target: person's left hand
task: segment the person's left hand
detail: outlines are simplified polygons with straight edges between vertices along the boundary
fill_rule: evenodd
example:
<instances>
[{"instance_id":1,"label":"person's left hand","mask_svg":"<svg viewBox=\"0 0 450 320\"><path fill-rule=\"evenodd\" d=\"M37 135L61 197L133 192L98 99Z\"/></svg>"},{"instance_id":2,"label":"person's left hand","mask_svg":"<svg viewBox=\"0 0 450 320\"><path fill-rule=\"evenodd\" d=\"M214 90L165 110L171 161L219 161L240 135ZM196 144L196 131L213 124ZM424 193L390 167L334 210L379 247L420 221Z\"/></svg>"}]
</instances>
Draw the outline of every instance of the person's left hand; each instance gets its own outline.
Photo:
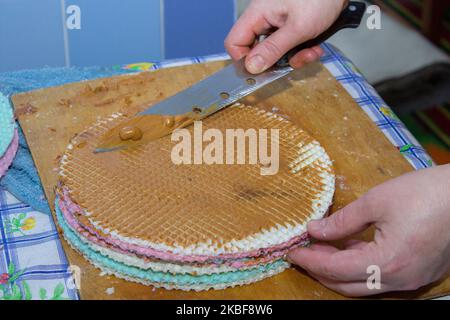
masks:
<instances>
[{"instance_id":1,"label":"person's left hand","mask_svg":"<svg viewBox=\"0 0 450 320\"><path fill-rule=\"evenodd\" d=\"M415 290L442 278L450 268L450 164L424 170L416 171L386 182L374 188L357 200L329 217L318 221L313 221L308 224L308 233L322 243L313 244L310 248L300 248L290 252L289 257L291 261L302 267L312 276L331 289L348 296L361 296L372 295L390 291ZM371 225L375 226L375 237L371 242L349 240L342 251L326 242L343 239L367 229ZM380 289L370 289L367 282L370 275L368 266L375 266L380 272Z\"/></svg>"}]
</instances>

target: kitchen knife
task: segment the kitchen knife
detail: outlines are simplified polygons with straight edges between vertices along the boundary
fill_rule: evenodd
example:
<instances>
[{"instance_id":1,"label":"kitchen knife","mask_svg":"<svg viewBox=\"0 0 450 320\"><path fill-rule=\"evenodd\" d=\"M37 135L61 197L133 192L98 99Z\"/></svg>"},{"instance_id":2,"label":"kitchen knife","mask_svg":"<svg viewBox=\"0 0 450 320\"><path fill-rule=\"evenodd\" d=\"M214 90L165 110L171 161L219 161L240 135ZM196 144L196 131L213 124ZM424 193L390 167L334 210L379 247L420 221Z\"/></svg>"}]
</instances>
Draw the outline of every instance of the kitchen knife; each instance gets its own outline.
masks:
<instances>
[{"instance_id":1,"label":"kitchen knife","mask_svg":"<svg viewBox=\"0 0 450 320\"><path fill-rule=\"evenodd\" d=\"M204 79L185 90L137 114L132 118L121 123L104 134L101 138L95 152L106 152L136 146L159 138L169 134L176 129L185 127L197 120L200 120L232 104L262 87L290 73L293 69L289 64L290 58L300 51L320 44L340 30L347 28L357 28L360 24L366 7L364 3L351 1L331 27L316 38L308 41L294 48L284 55L273 67L258 75L253 75L246 71L243 59L233 63L207 78Z\"/></svg>"}]
</instances>

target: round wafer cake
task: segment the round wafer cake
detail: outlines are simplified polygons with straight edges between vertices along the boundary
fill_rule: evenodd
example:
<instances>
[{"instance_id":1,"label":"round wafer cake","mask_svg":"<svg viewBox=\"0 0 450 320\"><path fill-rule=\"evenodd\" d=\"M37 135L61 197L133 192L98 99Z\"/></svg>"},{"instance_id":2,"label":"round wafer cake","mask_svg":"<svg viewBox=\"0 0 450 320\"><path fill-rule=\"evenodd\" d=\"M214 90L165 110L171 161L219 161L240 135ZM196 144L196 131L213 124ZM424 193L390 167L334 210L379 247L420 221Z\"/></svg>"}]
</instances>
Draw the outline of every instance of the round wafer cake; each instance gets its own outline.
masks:
<instances>
[{"instance_id":1,"label":"round wafer cake","mask_svg":"<svg viewBox=\"0 0 450 320\"><path fill-rule=\"evenodd\" d=\"M208 164L198 160L197 142L191 140L193 159L191 164L180 164L172 159L178 141L173 141L170 135L134 148L105 153L93 153L101 136L128 116L117 114L100 121L72 140L61 160L60 175L55 206L58 219L68 242L92 263L105 271L126 279L160 287L190 290L220 289L253 282L283 271L289 264L283 259L290 248L307 245L306 222L323 217L331 203L334 191L334 175L330 159L318 142L288 120L277 115L250 106L234 105L184 129L194 138L199 136L197 130L200 126L203 133L211 129L221 132L228 140L227 129L239 129L247 133L255 129L261 150L262 135L267 134L268 154L275 152L275 142L279 153L277 170L269 175L261 175L269 165L263 161L250 161L251 155L244 156L240 164L233 161ZM200 149L205 151L211 140L200 141ZM278 131L278 139L270 134ZM246 150L251 151L249 142Z\"/></svg>"},{"instance_id":2,"label":"round wafer cake","mask_svg":"<svg viewBox=\"0 0 450 320\"><path fill-rule=\"evenodd\" d=\"M18 135L13 113L12 109L7 97L0 93L0 178L4 175L11 164L16 153L18 146Z\"/></svg>"}]
</instances>

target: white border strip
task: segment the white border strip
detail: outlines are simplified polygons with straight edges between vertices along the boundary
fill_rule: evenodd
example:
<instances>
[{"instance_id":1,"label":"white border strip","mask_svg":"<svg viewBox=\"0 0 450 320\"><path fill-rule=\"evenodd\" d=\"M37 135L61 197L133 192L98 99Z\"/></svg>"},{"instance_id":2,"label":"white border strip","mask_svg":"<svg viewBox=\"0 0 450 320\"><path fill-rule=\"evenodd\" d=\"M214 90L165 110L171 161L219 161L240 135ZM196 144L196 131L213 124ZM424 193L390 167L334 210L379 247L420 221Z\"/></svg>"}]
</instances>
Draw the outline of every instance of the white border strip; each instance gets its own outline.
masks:
<instances>
[{"instance_id":1,"label":"white border strip","mask_svg":"<svg viewBox=\"0 0 450 320\"><path fill-rule=\"evenodd\" d=\"M66 14L65 9L66 11L66 5L65 0L60 0L61 11L62 21L63 32L64 50L64 56L65 64L66 68L71 66L70 55L70 49L68 33L66 26Z\"/></svg>"},{"instance_id":2,"label":"white border strip","mask_svg":"<svg viewBox=\"0 0 450 320\"><path fill-rule=\"evenodd\" d=\"M164 0L160 0L160 56L161 54L160 61L165 60L166 56L165 43L165 15Z\"/></svg>"}]
</instances>

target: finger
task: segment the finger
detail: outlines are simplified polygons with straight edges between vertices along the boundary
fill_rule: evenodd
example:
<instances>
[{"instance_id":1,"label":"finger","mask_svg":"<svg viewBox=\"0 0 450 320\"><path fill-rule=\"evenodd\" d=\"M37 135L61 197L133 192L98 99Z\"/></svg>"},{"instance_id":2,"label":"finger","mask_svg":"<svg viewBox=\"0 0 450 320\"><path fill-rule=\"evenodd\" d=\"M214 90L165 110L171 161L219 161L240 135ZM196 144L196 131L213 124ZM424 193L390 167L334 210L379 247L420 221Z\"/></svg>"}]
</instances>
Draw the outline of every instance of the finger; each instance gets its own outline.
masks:
<instances>
[{"instance_id":1,"label":"finger","mask_svg":"<svg viewBox=\"0 0 450 320\"><path fill-rule=\"evenodd\" d=\"M331 281L320 277L313 274L309 274L314 278L318 280L321 284L334 291L348 297L360 297L378 294L385 292L383 284L380 289L370 289L367 284L367 281L343 282Z\"/></svg>"},{"instance_id":2,"label":"finger","mask_svg":"<svg viewBox=\"0 0 450 320\"><path fill-rule=\"evenodd\" d=\"M370 208L366 207L364 198L360 198L328 217L321 220L311 221L308 225L308 232L313 238L324 241L338 240L355 234L367 229L370 224L374 222L376 217Z\"/></svg>"},{"instance_id":3,"label":"finger","mask_svg":"<svg viewBox=\"0 0 450 320\"><path fill-rule=\"evenodd\" d=\"M360 240L356 240L352 239L347 241L346 241L344 245L347 250L350 249L362 249L369 244L368 243L368 242Z\"/></svg>"},{"instance_id":4,"label":"finger","mask_svg":"<svg viewBox=\"0 0 450 320\"><path fill-rule=\"evenodd\" d=\"M308 247L312 250L328 253L335 253L339 251L339 249L331 245L324 243L315 243Z\"/></svg>"},{"instance_id":5,"label":"finger","mask_svg":"<svg viewBox=\"0 0 450 320\"><path fill-rule=\"evenodd\" d=\"M320 58L324 53L323 49L321 47L317 46L312 48L302 50L302 51L298 52L295 56L290 59L290 65L294 68L299 68L309 63L311 63L319 60Z\"/></svg>"},{"instance_id":6,"label":"finger","mask_svg":"<svg viewBox=\"0 0 450 320\"><path fill-rule=\"evenodd\" d=\"M329 280L322 277L311 272L308 272L309 275L321 283L321 284L334 291L349 297L359 297L380 294L384 292L391 291L391 288L386 284L380 282L380 287L374 287L372 283L369 287L367 279L364 281L354 281L350 282L338 281Z\"/></svg>"},{"instance_id":7,"label":"finger","mask_svg":"<svg viewBox=\"0 0 450 320\"><path fill-rule=\"evenodd\" d=\"M255 74L263 72L274 64L287 52L297 44L302 42L302 39L299 40L298 35L294 32L292 27L288 25L282 27L273 33L263 41L259 43L251 50L246 59L246 67L249 72Z\"/></svg>"},{"instance_id":8,"label":"finger","mask_svg":"<svg viewBox=\"0 0 450 320\"><path fill-rule=\"evenodd\" d=\"M329 245L325 243L315 243L310 246L309 245L309 249L320 252L329 253L335 253L339 251L336 247ZM294 264L298 264L297 262L291 259L289 253L287 259L290 263ZM297 250L303 250L307 248L305 248L297 248Z\"/></svg>"},{"instance_id":9,"label":"finger","mask_svg":"<svg viewBox=\"0 0 450 320\"><path fill-rule=\"evenodd\" d=\"M308 271L329 280L340 281L356 281L365 279L367 276L367 267L373 264L376 264L372 256L371 250L366 247L366 250L356 250L354 249L335 252L327 252L324 250L316 250L312 248L302 248L291 251L288 256L289 260Z\"/></svg>"},{"instance_id":10,"label":"finger","mask_svg":"<svg viewBox=\"0 0 450 320\"><path fill-rule=\"evenodd\" d=\"M227 51L234 60L238 60L245 56L249 53L252 46L259 35L264 34L270 29L270 25L263 16L256 10L246 10L234 25L225 39L225 47Z\"/></svg>"},{"instance_id":11,"label":"finger","mask_svg":"<svg viewBox=\"0 0 450 320\"><path fill-rule=\"evenodd\" d=\"M316 54L320 57L324 56L325 52L323 48L320 46L315 46L310 49L313 49L316 53Z\"/></svg>"}]
</instances>

